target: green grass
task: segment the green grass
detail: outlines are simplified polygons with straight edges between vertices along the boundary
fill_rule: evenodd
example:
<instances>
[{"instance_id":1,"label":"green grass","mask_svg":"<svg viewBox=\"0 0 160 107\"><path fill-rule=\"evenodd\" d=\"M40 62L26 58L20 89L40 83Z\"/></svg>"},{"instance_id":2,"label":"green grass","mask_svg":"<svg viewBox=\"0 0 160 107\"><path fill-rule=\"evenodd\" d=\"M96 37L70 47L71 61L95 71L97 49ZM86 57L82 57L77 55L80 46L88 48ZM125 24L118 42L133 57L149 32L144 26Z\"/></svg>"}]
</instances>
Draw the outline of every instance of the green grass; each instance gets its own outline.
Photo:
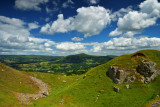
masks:
<instances>
[{"instance_id":1,"label":"green grass","mask_svg":"<svg viewBox=\"0 0 160 107\"><path fill-rule=\"evenodd\" d=\"M25 75L25 74L21 72L11 68L1 63L0 64L0 85L3 86L9 90L15 91L16 92L20 92L33 93L37 91L38 89L38 87L36 87L35 83L30 79L28 75Z\"/></svg>"},{"instance_id":2,"label":"green grass","mask_svg":"<svg viewBox=\"0 0 160 107\"><path fill-rule=\"evenodd\" d=\"M52 56L48 56L30 55L0 55L0 61L18 70L23 71L31 71L48 73L61 74L65 73L66 75L70 75L74 74L79 75L86 73L90 68L97 66L101 64L103 64L117 56L97 56L82 54L78 54L76 55L72 55L64 57Z\"/></svg>"},{"instance_id":3,"label":"green grass","mask_svg":"<svg viewBox=\"0 0 160 107\"><path fill-rule=\"evenodd\" d=\"M48 84L50 88L50 95L45 98L33 102L33 103L34 104L29 106L38 107L57 107L61 106L68 107L141 107L145 106L149 102L155 100L157 95L160 95L160 76L156 77L156 78L152 83L148 84L144 84L138 81L134 81L136 82L130 84L130 89L128 89L127 90L125 82L124 84L117 85L113 83L113 82L106 74L110 65L117 65L124 68L131 69L135 69L142 60L147 59L145 60L150 60L157 63L157 64L160 69L160 51L150 50L143 50L138 52L145 54L145 57L140 57L136 59L130 57L136 53L129 55L124 55L117 57L110 61L102 65L96 66L98 67L93 68L83 75L71 75L73 76L58 75L46 73L34 72L25 72L25 73L36 77L42 80ZM0 88L0 99L4 99L6 102L5 95L6 89L14 89L9 85L11 84L8 83L9 88L8 87L4 89ZM9 99L9 104L13 103L15 99L8 95L12 93L7 93L9 94L6 94ZM119 93L114 92L113 89L114 86L121 88ZM60 104L60 103L63 99L64 103L65 104ZM0 103L2 106L4 103L2 104L2 100ZM65 80L67 82L62 82ZM23 72L22 73L25 75Z\"/></svg>"},{"instance_id":4,"label":"green grass","mask_svg":"<svg viewBox=\"0 0 160 107\"><path fill-rule=\"evenodd\" d=\"M15 92L30 93L36 93L34 92L38 91L38 87L35 84L29 77L29 76L21 72L11 68L1 63L0 64L0 106L3 107L8 107L15 106L19 105L18 101L14 95L13 93Z\"/></svg>"},{"instance_id":5,"label":"green grass","mask_svg":"<svg viewBox=\"0 0 160 107\"><path fill-rule=\"evenodd\" d=\"M49 106L49 105L51 106L55 105L54 106L57 104L53 103L53 99L55 102L55 98L59 98L54 96L56 96L60 94L62 92L69 89L71 87L75 84L76 84L80 81L81 81L82 76L78 75L71 76L61 75L50 74L46 73L34 72L25 72L30 75L38 78L42 80L47 83L48 83L48 84L50 87L50 95L45 98L39 100L35 102L32 106L42 106L42 107L46 105ZM43 102L43 105L40 105L37 103L42 102ZM67 82L62 82L65 80ZM59 101L57 100L58 102L56 103L59 103Z\"/></svg>"},{"instance_id":6,"label":"green grass","mask_svg":"<svg viewBox=\"0 0 160 107\"><path fill-rule=\"evenodd\" d=\"M16 98L13 96L12 92L11 92L4 87L0 85L0 107L13 107L19 105L19 104Z\"/></svg>"}]
</instances>

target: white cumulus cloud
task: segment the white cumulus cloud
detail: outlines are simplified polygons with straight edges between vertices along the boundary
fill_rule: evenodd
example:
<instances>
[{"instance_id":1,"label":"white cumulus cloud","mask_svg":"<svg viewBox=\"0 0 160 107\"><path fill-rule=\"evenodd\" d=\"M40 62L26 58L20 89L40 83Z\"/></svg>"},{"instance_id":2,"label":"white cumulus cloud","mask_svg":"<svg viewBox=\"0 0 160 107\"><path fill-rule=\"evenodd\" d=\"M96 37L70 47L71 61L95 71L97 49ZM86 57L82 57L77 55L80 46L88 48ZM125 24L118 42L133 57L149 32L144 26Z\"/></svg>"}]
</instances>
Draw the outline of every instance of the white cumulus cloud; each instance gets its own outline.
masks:
<instances>
[{"instance_id":1,"label":"white cumulus cloud","mask_svg":"<svg viewBox=\"0 0 160 107\"><path fill-rule=\"evenodd\" d=\"M40 4L44 4L48 2L50 0L16 0L15 2L15 6L17 9L24 10L31 10L40 11L41 10L40 5Z\"/></svg>"},{"instance_id":2,"label":"white cumulus cloud","mask_svg":"<svg viewBox=\"0 0 160 107\"><path fill-rule=\"evenodd\" d=\"M99 34L111 21L110 16L110 11L105 9L105 8L99 6L97 7L92 6L88 7L84 7L77 9L77 15L73 17L69 17L68 19L64 19L62 14L58 15L58 19L55 21L50 25L49 23L42 27L41 30L42 33L50 34L59 33L61 32L62 33L75 30L79 32L84 34L85 36L86 37Z\"/></svg>"},{"instance_id":3,"label":"white cumulus cloud","mask_svg":"<svg viewBox=\"0 0 160 107\"><path fill-rule=\"evenodd\" d=\"M71 7L72 9L72 5L75 3L71 0L68 0L62 4L63 9L64 8Z\"/></svg>"},{"instance_id":4,"label":"white cumulus cloud","mask_svg":"<svg viewBox=\"0 0 160 107\"><path fill-rule=\"evenodd\" d=\"M79 37L75 37L71 39L73 40L71 41L82 41L84 39Z\"/></svg>"},{"instance_id":5,"label":"white cumulus cloud","mask_svg":"<svg viewBox=\"0 0 160 107\"><path fill-rule=\"evenodd\" d=\"M101 1L99 0L89 0L87 1L91 4L97 4Z\"/></svg>"},{"instance_id":6,"label":"white cumulus cloud","mask_svg":"<svg viewBox=\"0 0 160 107\"><path fill-rule=\"evenodd\" d=\"M39 26L37 22L32 22L34 23L29 23L28 26L30 30L39 28Z\"/></svg>"},{"instance_id":7,"label":"white cumulus cloud","mask_svg":"<svg viewBox=\"0 0 160 107\"><path fill-rule=\"evenodd\" d=\"M67 32L71 29L70 26L71 22L73 19L74 18L69 18L65 20L64 19L63 14L59 14L58 17L58 19L51 24L53 25L47 24L46 25L42 27L40 32L48 34L52 34L60 32L63 33Z\"/></svg>"},{"instance_id":8,"label":"white cumulus cloud","mask_svg":"<svg viewBox=\"0 0 160 107\"><path fill-rule=\"evenodd\" d=\"M68 51L72 51L81 50L85 49L85 47L83 43L79 43L67 42L64 42L60 43L56 43L58 44L54 46L59 50Z\"/></svg>"},{"instance_id":9,"label":"white cumulus cloud","mask_svg":"<svg viewBox=\"0 0 160 107\"><path fill-rule=\"evenodd\" d=\"M130 6L126 8L121 8L121 9L112 13L111 16L112 21L117 21L118 19L118 18L122 17L129 12L132 11L132 6Z\"/></svg>"},{"instance_id":10,"label":"white cumulus cloud","mask_svg":"<svg viewBox=\"0 0 160 107\"><path fill-rule=\"evenodd\" d=\"M99 43L94 45L92 51L95 52L101 53L104 52L104 53L111 52L113 54L117 52L117 53L124 54L125 51L132 51L130 52L144 49L155 49L159 50L160 48L160 38L152 37L153 38L146 37L134 38L136 37L132 38L128 38L120 37L118 38L114 38L108 41L103 43Z\"/></svg>"},{"instance_id":11,"label":"white cumulus cloud","mask_svg":"<svg viewBox=\"0 0 160 107\"><path fill-rule=\"evenodd\" d=\"M117 28L109 34L111 35L109 36L117 36L122 34L126 35L126 32L128 35L128 32L135 34L139 33L140 32L146 28L147 28L156 24L157 19L160 18L160 2L159 4L158 0L147 0L143 2L139 5L140 10L138 11L131 11L123 17L118 19L118 23L117 24L118 28Z\"/></svg>"},{"instance_id":12,"label":"white cumulus cloud","mask_svg":"<svg viewBox=\"0 0 160 107\"><path fill-rule=\"evenodd\" d=\"M22 53L35 51L38 52L43 52L43 54L45 50L47 52L50 50L46 46L42 44L44 43L49 43L50 40L48 39L44 39L32 37L29 35L31 35L30 32L31 29L37 28L37 25L33 23L31 23L27 24L27 23L19 19L6 17L7 16L0 16L0 54L4 53L5 52L9 54L13 53L15 54L19 54L18 52Z\"/></svg>"}]
</instances>

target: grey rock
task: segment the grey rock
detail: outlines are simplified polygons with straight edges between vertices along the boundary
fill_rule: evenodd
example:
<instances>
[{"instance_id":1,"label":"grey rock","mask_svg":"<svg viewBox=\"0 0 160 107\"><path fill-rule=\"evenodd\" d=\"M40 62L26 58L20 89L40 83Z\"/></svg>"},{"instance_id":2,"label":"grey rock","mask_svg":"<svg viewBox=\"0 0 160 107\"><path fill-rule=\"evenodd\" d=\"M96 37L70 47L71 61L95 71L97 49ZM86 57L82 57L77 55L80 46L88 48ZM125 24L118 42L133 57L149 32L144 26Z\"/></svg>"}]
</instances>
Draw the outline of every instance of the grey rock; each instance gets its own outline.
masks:
<instances>
[{"instance_id":1,"label":"grey rock","mask_svg":"<svg viewBox=\"0 0 160 107\"><path fill-rule=\"evenodd\" d=\"M131 87L128 85L126 85L126 88L129 89Z\"/></svg>"},{"instance_id":2,"label":"grey rock","mask_svg":"<svg viewBox=\"0 0 160 107\"><path fill-rule=\"evenodd\" d=\"M113 88L115 92L119 92L120 89L117 87L115 87Z\"/></svg>"},{"instance_id":3,"label":"grey rock","mask_svg":"<svg viewBox=\"0 0 160 107\"><path fill-rule=\"evenodd\" d=\"M63 83L66 83L65 79L64 81L63 79Z\"/></svg>"},{"instance_id":4,"label":"grey rock","mask_svg":"<svg viewBox=\"0 0 160 107\"><path fill-rule=\"evenodd\" d=\"M143 60L137 68L137 72L138 72L143 76L141 80L143 83L149 83L154 80L157 75L159 75L159 71L160 72L157 68L157 67L156 63L155 63L151 61Z\"/></svg>"},{"instance_id":5,"label":"grey rock","mask_svg":"<svg viewBox=\"0 0 160 107\"><path fill-rule=\"evenodd\" d=\"M131 75L133 76L127 77L125 81L128 83L131 83L135 81L136 80L136 76L135 75Z\"/></svg>"},{"instance_id":6,"label":"grey rock","mask_svg":"<svg viewBox=\"0 0 160 107\"><path fill-rule=\"evenodd\" d=\"M50 94L47 92L41 93L45 96L48 96Z\"/></svg>"},{"instance_id":7,"label":"grey rock","mask_svg":"<svg viewBox=\"0 0 160 107\"><path fill-rule=\"evenodd\" d=\"M119 84L123 83L123 82L126 78L127 76L130 72L130 70L124 69L119 69L119 67L117 66L110 66L107 73L109 73L107 75L112 79L114 83Z\"/></svg>"}]
</instances>

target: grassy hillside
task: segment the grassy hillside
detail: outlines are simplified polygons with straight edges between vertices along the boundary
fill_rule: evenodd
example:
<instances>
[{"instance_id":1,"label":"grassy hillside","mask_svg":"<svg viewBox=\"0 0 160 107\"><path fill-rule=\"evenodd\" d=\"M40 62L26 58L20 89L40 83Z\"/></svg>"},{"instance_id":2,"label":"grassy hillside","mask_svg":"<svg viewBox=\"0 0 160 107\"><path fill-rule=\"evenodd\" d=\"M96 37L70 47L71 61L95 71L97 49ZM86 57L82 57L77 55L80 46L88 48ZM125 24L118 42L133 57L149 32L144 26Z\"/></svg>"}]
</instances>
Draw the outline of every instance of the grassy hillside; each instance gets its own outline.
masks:
<instances>
[{"instance_id":1,"label":"grassy hillside","mask_svg":"<svg viewBox=\"0 0 160 107\"><path fill-rule=\"evenodd\" d=\"M0 63L0 106L14 106L18 105L18 102L14 96L13 97L12 91L21 92L34 93L37 89L33 83L28 78L27 74L38 78L45 82L49 84L50 90L50 95L45 98L34 101L32 105L27 105L33 107L57 107L61 106L68 107L143 107L152 103L159 101L160 99L158 95L160 96L160 76L156 77L154 81L149 84L144 84L138 81L129 84L131 88L127 89L126 87L126 83L118 85L113 82L106 74L108 72L108 68L112 65L117 65L124 68L131 69L135 69L140 63L144 59L152 61L157 63L159 69L160 67L160 51L152 50L144 50L128 55L122 55L104 64L98 66L89 70L86 74L80 75L74 75L70 76L62 75L58 75L46 73L34 72L21 72L13 69L5 65ZM119 87L120 91L118 93L112 90L114 86ZM22 83L24 84L19 84Z\"/></svg>"},{"instance_id":2,"label":"grassy hillside","mask_svg":"<svg viewBox=\"0 0 160 107\"><path fill-rule=\"evenodd\" d=\"M133 82L135 83L130 83L130 89L126 88L125 84L118 85L114 84L112 80L107 76L106 77L106 73L108 70L109 66L114 65L118 65L124 68L136 68L140 62L144 59L150 60L157 63L157 64L160 69L160 51L152 50L144 50L137 52L141 53L145 56L135 56L137 53L136 53L129 55L124 55L117 57L114 59L102 65L96 67L92 69L84 75L79 76L80 79L72 84L61 89L61 88L57 90L52 90L51 95L48 97L34 103L34 106L41 107L46 106L50 107L55 106L76 107L107 107L142 107L146 105L149 101L159 99L155 96L160 95L160 76L156 77L156 78L152 83L148 84L144 84L138 81ZM114 92L113 89L114 85L120 88L120 92L118 93ZM43 80L50 83L52 81L54 85L54 80L50 79L46 80L47 79L40 78ZM74 78L74 76L70 76L69 78ZM55 82L55 86L56 84L58 82ZM47 78L48 76L44 77ZM54 89L54 86L50 86L53 87ZM36 74L39 75L41 74Z\"/></svg>"},{"instance_id":3,"label":"grassy hillside","mask_svg":"<svg viewBox=\"0 0 160 107\"><path fill-rule=\"evenodd\" d=\"M14 97L13 92L20 92L31 93L35 93L38 89L38 88L34 83L29 77L29 76L21 72L7 66L1 63L0 64L0 106L9 106L14 104L14 105L18 104L18 102L16 98Z\"/></svg>"}]
</instances>

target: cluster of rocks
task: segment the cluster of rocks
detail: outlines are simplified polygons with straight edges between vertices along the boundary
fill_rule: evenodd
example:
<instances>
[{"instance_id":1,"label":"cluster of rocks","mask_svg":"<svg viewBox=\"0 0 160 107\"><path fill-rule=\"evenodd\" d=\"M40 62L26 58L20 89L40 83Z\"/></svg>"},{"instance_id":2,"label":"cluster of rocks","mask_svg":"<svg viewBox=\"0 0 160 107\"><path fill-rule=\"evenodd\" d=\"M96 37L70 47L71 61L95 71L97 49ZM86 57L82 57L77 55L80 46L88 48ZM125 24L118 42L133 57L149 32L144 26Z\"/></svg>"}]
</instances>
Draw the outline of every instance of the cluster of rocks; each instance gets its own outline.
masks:
<instances>
[{"instance_id":1,"label":"cluster of rocks","mask_svg":"<svg viewBox=\"0 0 160 107\"><path fill-rule=\"evenodd\" d=\"M140 72L141 77L141 81L144 83L149 83L154 80L156 76L160 74L160 70L157 69L157 67L156 63L155 63L151 61L149 61L143 60L137 68L138 69L136 69L139 74ZM131 70L120 68L117 66L110 66L108 70L107 75L112 79L114 83L118 84L122 84L125 80L126 83L130 83L135 81L136 80L136 76L134 75L130 75L131 72L135 70Z\"/></svg>"},{"instance_id":2,"label":"cluster of rocks","mask_svg":"<svg viewBox=\"0 0 160 107\"><path fill-rule=\"evenodd\" d=\"M126 78L130 73L130 72L134 70L122 69L121 69L117 66L110 66L108 70L107 75L112 79L114 83L118 84L122 84ZM128 79L127 81L129 81Z\"/></svg>"},{"instance_id":3,"label":"cluster of rocks","mask_svg":"<svg viewBox=\"0 0 160 107\"><path fill-rule=\"evenodd\" d=\"M151 61L144 60L138 65L137 70L136 68L137 72L141 75L141 81L146 84L147 83L149 83L155 79L157 75L160 75L160 70L156 68L158 67L157 66L156 63L155 63ZM114 83L118 84L122 84L123 82L130 83L134 82L136 79L136 77L133 73L131 76L131 72L136 70L131 70L121 68L117 66L110 66L108 70L107 75L112 79ZM116 87L113 88L113 89L115 92L119 92L120 89ZM128 85L126 85L126 88L128 89L131 87Z\"/></svg>"}]
</instances>

